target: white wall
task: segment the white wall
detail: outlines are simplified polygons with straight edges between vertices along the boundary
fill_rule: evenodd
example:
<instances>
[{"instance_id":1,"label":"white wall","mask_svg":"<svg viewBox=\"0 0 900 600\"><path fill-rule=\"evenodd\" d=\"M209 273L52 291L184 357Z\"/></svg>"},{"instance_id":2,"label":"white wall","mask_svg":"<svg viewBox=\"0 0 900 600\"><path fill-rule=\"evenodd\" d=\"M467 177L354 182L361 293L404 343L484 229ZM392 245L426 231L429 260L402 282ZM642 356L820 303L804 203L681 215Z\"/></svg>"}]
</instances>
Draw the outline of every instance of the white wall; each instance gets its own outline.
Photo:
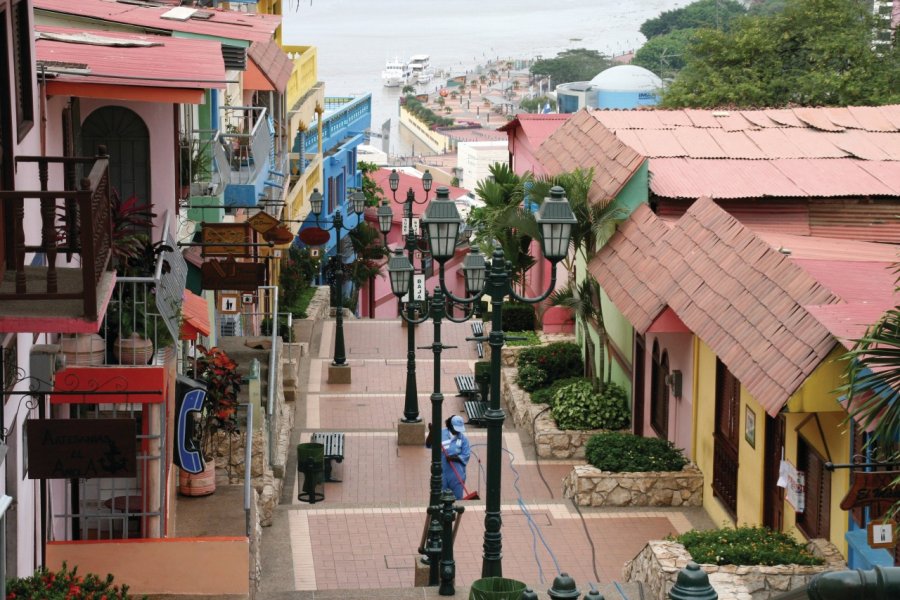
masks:
<instances>
[{"instance_id":1,"label":"white wall","mask_svg":"<svg viewBox=\"0 0 900 600\"><path fill-rule=\"evenodd\" d=\"M460 187L470 190L474 190L479 182L485 179L490 175L489 166L496 163L508 164L509 155L508 142L504 140L500 141L480 142L459 142L457 148L458 153L457 160L457 166L462 172L460 179Z\"/></svg>"}]
</instances>

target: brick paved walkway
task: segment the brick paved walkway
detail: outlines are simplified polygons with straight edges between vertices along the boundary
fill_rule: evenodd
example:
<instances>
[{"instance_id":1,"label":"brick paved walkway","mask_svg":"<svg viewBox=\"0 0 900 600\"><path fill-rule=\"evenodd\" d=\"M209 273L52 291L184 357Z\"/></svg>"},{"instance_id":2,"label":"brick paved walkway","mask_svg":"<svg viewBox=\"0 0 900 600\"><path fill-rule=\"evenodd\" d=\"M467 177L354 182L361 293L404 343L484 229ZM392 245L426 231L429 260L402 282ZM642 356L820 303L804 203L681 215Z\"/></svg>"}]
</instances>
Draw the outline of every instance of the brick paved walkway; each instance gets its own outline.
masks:
<instances>
[{"instance_id":1,"label":"brick paved walkway","mask_svg":"<svg viewBox=\"0 0 900 600\"><path fill-rule=\"evenodd\" d=\"M411 587L429 492L430 452L423 447L397 446L396 423L402 414L406 363L406 330L395 320L349 320L344 323L345 342L353 379L349 386L326 383L335 323L322 323L322 343L311 352L306 400L298 403L294 443L307 441L313 431L345 431L345 461L334 469L341 483L325 483L325 501L311 505L296 501L297 480L279 508L286 511L288 534L285 546L292 576L273 583L263 575L264 590L319 590ZM561 569L571 574L584 590L597 574L603 583L621 579L621 568L647 541L700 526L711 527L701 510L582 509L583 519L569 501L561 497L561 480L578 461L536 461L531 443L506 422L502 471L503 573L545 591L557 570L544 542L553 551ZM463 502L466 508L455 545L458 587L465 587L480 576L484 513L486 430L468 427L474 455L468 466L467 487L481 491L482 500ZM454 374L471 373L476 358L469 324L444 323L443 343L459 346L443 353L441 384L444 392L443 416L462 413L462 399L455 396ZM431 350L417 350L419 410L424 420L429 422L433 364ZM432 325L417 329L417 346L431 343ZM519 503L520 496L544 540L533 531Z\"/></svg>"}]
</instances>

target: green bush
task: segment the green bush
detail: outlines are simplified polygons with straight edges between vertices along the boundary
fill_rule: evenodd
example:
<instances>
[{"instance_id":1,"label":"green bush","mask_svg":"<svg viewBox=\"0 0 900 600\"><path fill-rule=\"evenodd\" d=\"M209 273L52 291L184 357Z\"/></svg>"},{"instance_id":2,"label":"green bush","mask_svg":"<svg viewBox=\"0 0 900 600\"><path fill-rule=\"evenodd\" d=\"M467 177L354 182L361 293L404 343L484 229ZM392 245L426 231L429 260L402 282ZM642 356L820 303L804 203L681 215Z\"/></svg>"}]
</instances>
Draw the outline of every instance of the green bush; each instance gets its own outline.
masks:
<instances>
[{"instance_id":1,"label":"green bush","mask_svg":"<svg viewBox=\"0 0 900 600\"><path fill-rule=\"evenodd\" d=\"M809 565L823 565L823 560L813 555L786 533L775 531L766 527L745 527L726 528L703 531L689 531L673 539L683 544L696 563L723 565L763 565L767 566L788 564Z\"/></svg>"},{"instance_id":2,"label":"green bush","mask_svg":"<svg viewBox=\"0 0 900 600\"><path fill-rule=\"evenodd\" d=\"M579 430L590 429L604 429L617 430L627 427L630 421L630 416L627 404L627 396L623 388L613 383L607 384L602 394L595 392L590 380L581 380L560 388L553 397L551 413L559 428Z\"/></svg>"},{"instance_id":3,"label":"green bush","mask_svg":"<svg viewBox=\"0 0 900 600\"><path fill-rule=\"evenodd\" d=\"M534 331L535 327L535 313L533 305L525 304L512 303L503 305L502 326L504 331L518 332L521 331Z\"/></svg>"},{"instance_id":4,"label":"green bush","mask_svg":"<svg viewBox=\"0 0 900 600\"><path fill-rule=\"evenodd\" d=\"M527 348L520 352L517 362L519 369L527 365L534 365L545 371L549 376L548 383L559 379L584 375L584 369L580 346L571 342L556 342L546 345Z\"/></svg>"},{"instance_id":5,"label":"green bush","mask_svg":"<svg viewBox=\"0 0 900 600\"><path fill-rule=\"evenodd\" d=\"M586 458L591 465L604 471L621 472L680 471L688 462L681 449L676 448L671 442L663 439L642 437L627 433L609 432L595 435L590 438L586 446Z\"/></svg>"},{"instance_id":6,"label":"green bush","mask_svg":"<svg viewBox=\"0 0 900 600\"><path fill-rule=\"evenodd\" d=\"M541 341L537 333L533 331L523 331L514 333L514 337L520 337L525 338L520 340L507 340L507 345L512 347L523 346L535 346L540 345Z\"/></svg>"},{"instance_id":7,"label":"green bush","mask_svg":"<svg viewBox=\"0 0 900 600\"><path fill-rule=\"evenodd\" d=\"M571 378L559 379L551 383L549 386L534 390L530 395L532 403L547 404L552 405L555 394L560 388L579 381L589 381L582 377L569 377Z\"/></svg>"},{"instance_id":8,"label":"green bush","mask_svg":"<svg viewBox=\"0 0 900 600\"><path fill-rule=\"evenodd\" d=\"M93 573L82 576L77 574L77 567L69 570L64 562L62 568L56 572L51 572L43 567L38 568L32 576L24 578L8 579L6 583L7 599L78 600L91 600L103 598L110 600L123 600L134 597L128 595L128 586L124 584L120 586L112 584L114 577L109 573L103 580Z\"/></svg>"},{"instance_id":9,"label":"green bush","mask_svg":"<svg viewBox=\"0 0 900 600\"><path fill-rule=\"evenodd\" d=\"M548 373L538 366L531 364L519 367L517 375L517 383L525 391L531 392L545 386L548 378Z\"/></svg>"},{"instance_id":10,"label":"green bush","mask_svg":"<svg viewBox=\"0 0 900 600\"><path fill-rule=\"evenodd\" d=\"M292 328L288 327L288 322L287 315L279 315L278 322L278 334L285 343L293 343L293 333ZM272 319L269 317L265 317L261 323L260 330L260 334L264 336L272 336Z\"/></svg>"}]
</instances>

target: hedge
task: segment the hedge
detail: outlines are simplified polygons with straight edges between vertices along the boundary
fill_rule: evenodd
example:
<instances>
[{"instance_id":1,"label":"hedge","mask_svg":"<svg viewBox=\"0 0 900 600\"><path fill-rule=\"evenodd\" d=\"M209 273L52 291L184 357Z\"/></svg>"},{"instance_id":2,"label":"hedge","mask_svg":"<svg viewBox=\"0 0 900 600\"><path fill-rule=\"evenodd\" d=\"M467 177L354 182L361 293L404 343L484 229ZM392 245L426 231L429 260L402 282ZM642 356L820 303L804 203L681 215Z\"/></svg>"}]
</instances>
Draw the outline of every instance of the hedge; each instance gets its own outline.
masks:
<instances>
[{"instance_id":1,"label":"hedge","mask_svg":"<svg viewBox=\"0 0 900 600\"><path fill-rule=\"evenodd\" d=\"M680 471L688 462L681 449L676 448L671 442L658 438L643 437L627 433L609 432L592 436L588 441L586 447L586 457L589 463L600 470L614 472Z\"/></svg>"}]
</instances>

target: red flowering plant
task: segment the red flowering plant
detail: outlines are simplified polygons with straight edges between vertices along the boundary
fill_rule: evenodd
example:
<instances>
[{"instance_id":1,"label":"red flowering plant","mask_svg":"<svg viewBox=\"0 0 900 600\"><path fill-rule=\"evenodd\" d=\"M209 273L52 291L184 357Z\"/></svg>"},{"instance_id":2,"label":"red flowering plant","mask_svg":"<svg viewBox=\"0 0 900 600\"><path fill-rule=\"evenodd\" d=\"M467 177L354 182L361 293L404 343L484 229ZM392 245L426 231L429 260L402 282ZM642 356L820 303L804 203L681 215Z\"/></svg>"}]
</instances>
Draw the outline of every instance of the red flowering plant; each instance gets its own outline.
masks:
<instances>
[{"instance_id":1,"label":"red flowering plant","mask_svg":"<svg viewBox=\"0 0 900 600\"><path fill-rule=\"evenodd\" d=\"M6 580L7 600L123 600L135 597L128 595L128 586L124 584L120 586L113 584L113 575L109 574L103 579L94 574L88 574L83 577L77 573L77 567L70 570L64 562L60 571L52 572L41 566L31 577Z\"/></svg>"},{"instance_id":2,"label":"red flowering plant","mask_svg":"<svg viewBox=\"0 0 900 600\"><path fill-rule=\"evenodd\" d=\"M206 385L207 392L201 419L204 453L205 458L211 459L213 434L218 431L232 433L237 430L237 418L238 396L243 378L237 370L238 365L225 351L217 347L208 349L201 345L197 347L200 357L198 358L195 378Z\"/></svg>"}]
</instances>

